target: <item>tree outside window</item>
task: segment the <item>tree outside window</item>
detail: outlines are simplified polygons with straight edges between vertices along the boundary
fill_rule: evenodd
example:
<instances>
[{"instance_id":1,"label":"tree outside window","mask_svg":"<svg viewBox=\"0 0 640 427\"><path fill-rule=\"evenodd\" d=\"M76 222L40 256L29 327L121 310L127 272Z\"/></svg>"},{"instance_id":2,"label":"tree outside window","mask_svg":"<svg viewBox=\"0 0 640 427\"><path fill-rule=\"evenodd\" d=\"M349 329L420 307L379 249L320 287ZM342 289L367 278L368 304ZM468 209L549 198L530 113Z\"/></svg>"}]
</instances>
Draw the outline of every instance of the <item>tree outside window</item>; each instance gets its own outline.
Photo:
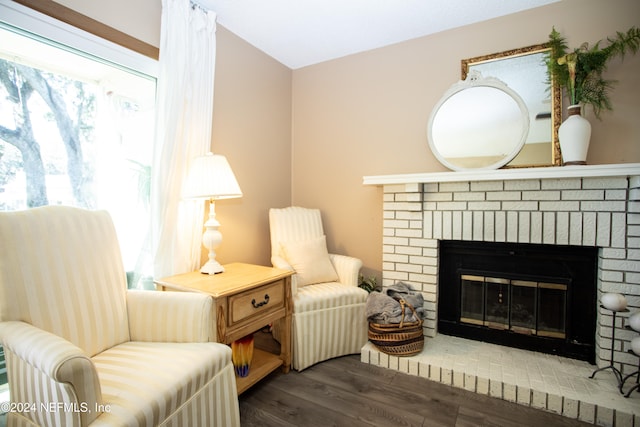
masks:
<instances>
[{"instance_id":1,"label":"tree outside window","mask_svg":"<svg viewBox=\"0 0 640 427\"><path fill-rule=\"evenodd\" d=\"M0 210L18 210L53 204L61 204L93 209L105 209L110 212L117 230L131 287L142 287L141 278L150 276L149 231L149 192L155 99L155 79L106 61L9 28L0 28Z\"/></svg>"}]
</instances>

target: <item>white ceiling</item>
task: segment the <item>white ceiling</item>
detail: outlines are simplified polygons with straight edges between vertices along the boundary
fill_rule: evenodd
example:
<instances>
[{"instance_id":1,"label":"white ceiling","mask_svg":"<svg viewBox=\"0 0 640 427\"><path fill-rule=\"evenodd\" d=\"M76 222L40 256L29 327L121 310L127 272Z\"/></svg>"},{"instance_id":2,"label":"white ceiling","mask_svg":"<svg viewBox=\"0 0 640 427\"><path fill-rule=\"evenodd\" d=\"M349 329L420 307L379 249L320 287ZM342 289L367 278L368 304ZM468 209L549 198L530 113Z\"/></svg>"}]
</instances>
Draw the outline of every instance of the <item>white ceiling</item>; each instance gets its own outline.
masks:
<instances>
[{"instance_id":1,"label":"white ceiling","mask_svg":"<svg viewBox=\"0 0 640 427\"><path fill-rule=\"evenodd\" d=\"M285 65L293 69L392 44L552 3L561 0L195 0L200 4L217 13L217 22L232 32Z\"/></svg>"}]
</instances>

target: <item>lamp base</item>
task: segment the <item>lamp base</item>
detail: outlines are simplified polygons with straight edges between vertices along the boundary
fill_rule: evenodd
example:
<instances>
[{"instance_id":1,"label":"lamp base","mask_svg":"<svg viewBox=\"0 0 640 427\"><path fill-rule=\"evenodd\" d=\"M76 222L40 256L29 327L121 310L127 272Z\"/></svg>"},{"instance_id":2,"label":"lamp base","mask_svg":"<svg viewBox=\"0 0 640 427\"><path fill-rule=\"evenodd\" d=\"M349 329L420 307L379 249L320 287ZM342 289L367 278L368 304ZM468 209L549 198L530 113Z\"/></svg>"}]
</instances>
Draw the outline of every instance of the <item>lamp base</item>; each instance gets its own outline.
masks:
<instances>
[{"instance_id":1,"label":"lamp base","mask_svg":"<svg viewBox=\"0 0 640 427\"><path fill-rule=\"evenodd\" d=\"M201 273L206 274L212 275L224 272L225 270L223 266L216 261L212 261L210 260L202 266L200 270Z\"/></svg>"},{"instance_id":2,"label":"lamp base","mask_svg":"<svg viewBox=\"0 0 640 427\"><path fill-rule=\"evenodd\" d=\"M222 241L222 235L218 229L220 225L216 218L215 209L215 204L212 199L210 202L210 206L209 219L204 223L205 230L203 237L203 244L208 250L208 260L201 268L201 273L211 275L224 272L224 268L222 266L216 259L215 249L219 246Z\"/></svg>"}]
</instances>

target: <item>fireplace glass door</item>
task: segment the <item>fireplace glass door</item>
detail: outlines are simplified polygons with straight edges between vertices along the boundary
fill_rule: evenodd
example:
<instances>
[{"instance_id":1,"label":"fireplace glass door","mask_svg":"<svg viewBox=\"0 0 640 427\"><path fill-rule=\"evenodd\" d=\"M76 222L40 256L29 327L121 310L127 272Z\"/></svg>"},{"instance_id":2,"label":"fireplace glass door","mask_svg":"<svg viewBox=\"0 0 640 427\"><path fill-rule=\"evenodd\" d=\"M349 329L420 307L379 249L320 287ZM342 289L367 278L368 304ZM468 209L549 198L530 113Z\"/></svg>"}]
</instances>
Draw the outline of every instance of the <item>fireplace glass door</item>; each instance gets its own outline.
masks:
<instances>
[{"instance_id":1,"label":"fireplace glass door","mask_svg":"<svg viewBox=\"0 0 640 427\"><path fill-rule=\"evenodd\" d=\"M475 325L483 326L493 329L509 330L515 333L557 338L565 338L566 334L567 284L563 283L552 283L518 280L513 280L508 278L470 274L460 274L461 293L460 322Z\"/></svg>"},{"instance_id":2,"label":"fireplace glass door","mask_svg":"<svg viewBox=\"0 0 640 427\"><path fill-rule=\"evenodd\" d=\"M597 247L542 245L516 243L462 241L439 241L437 329L439 333L589 361L595 362L596 293Z\"/></svg>"}]
</instances>

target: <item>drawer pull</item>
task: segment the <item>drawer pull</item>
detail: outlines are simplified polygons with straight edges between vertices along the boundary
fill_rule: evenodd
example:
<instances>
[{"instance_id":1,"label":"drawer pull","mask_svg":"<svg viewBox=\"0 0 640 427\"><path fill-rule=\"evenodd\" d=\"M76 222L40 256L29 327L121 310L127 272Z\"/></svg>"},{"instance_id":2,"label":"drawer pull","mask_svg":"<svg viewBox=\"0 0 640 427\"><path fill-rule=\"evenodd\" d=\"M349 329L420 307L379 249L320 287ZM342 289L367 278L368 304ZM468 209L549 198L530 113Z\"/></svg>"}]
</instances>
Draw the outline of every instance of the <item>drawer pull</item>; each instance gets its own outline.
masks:
<instances>
[{"instance_id":1,"label":"drawer pull","mask_svg":"<svg viewBox=\"0 0 640 427\"><path fill-rule=\"evenodd\" d=\"M262 306L267 304L269 301L269 295L267 294L265 294L264 301L258 303L257 304L255 299L251 299L253 300L251 302L254 308L258 308Z\"/></svg>"}]
</instances>

